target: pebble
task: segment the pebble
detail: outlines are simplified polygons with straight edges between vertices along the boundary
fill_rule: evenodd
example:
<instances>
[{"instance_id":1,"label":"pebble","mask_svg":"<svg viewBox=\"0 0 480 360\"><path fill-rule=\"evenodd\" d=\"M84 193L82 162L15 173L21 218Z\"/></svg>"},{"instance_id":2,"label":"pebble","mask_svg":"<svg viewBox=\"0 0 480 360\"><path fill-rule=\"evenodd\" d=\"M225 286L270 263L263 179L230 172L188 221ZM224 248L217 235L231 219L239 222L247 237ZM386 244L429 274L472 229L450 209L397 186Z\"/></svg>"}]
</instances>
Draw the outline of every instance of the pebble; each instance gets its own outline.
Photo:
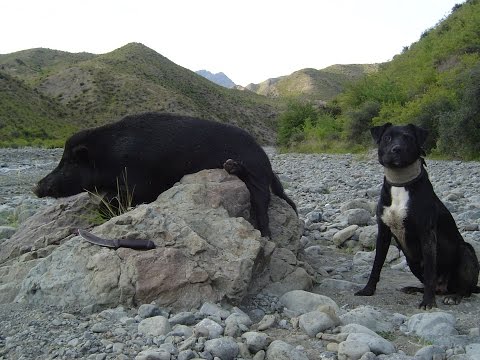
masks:
<instances>
[{"instance_id":1,"label":"pebble","mask_svg":"<svg viewBox=\"0 0 480 360\"><path fill-rule=\"evenodd\" d=\"M138 316L143 319L147 318L162 315L166 315L162 313L162 312L156 305L150 304L142 304L138 309Z\"/></svg>"},{"instance_id":2,"label":"pebble","mask_svg":"<svg viewBox=\"0 0 480 360\"><path fill-rule=\"evenodd\" d=\"M270 315L265 315L262 319L258 324L257 326L257 330L261 331L266 330L270 328L274 325L276 319L274 315L268 314Z\"/></svg>"},{"instance_id":3,"label":"pebble","mask_svg":"<svg viewBox=\"0 0 480 360\"><path fill-rule=\"evenodd\" d=\"M271 341L267 335L263 333L257 332L247 332L242 335L242 339L244 339L250 352L255 353L256 353L262 350L266 350Z\"/></svg>"},{"instance_id":4,"label":"pebble","mask_svg":"<svg viewBox=\"0 0 480 360\"><path fill-rule=\"evenodd\" d=\"M359 226L355 224L353 224L335 233L333 237L333 241L335 245L339 247L343 245L346 241L354 235Z\"/></svg>"}]
</instances>

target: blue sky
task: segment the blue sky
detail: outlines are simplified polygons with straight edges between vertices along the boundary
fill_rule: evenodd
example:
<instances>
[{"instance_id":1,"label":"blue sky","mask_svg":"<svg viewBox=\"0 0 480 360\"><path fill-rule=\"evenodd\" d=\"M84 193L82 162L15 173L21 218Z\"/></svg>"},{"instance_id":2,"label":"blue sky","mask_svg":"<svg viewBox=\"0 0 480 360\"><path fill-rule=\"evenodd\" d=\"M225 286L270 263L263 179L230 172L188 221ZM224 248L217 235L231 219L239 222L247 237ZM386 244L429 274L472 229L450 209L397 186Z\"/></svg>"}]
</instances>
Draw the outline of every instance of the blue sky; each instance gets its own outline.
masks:
<instances>
[{"instance_id":1,"label":"blue sky","mask_svg":"<svg viewBox=\"0 0 480 360\"><path fill-rule=\"evenodd\" d=\"M179 65L194 71L204 69L214 72L223 72L238 84L258 83L270 78L289 74L297 70L308 67L319 69L335 64L372 63L388 61L404 47L418 40L423 31L433 26L450 13L453 6L463 0L238 0L85 0L81 1L63 0L17 0L2 2L0 54L38 47L42 47L72 52L107 53L130 42L141 42Z\"/></svg>"}]
</instances>

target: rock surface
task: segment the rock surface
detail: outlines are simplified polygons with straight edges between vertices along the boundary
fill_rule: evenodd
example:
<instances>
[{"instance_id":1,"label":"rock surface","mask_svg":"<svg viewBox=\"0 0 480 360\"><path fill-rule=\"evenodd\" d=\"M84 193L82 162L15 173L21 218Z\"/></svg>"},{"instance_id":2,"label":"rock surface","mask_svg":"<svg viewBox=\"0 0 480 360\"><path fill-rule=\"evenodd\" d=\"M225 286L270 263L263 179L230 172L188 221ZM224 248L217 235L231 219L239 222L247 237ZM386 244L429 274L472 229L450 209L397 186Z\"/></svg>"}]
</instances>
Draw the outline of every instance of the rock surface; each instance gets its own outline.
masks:
<instances>
[{"instance_id":1,"label":"rock surface","mask_svg":"<svg viewBox=\"0 0 480 360\"><path fill-rule=\"evenodd\" d=\"M261 287L268 286L273 280L278 288L286 280L288 289L311 285L311 281L305 270L299 274L292 285L289 277L298 272L296 254L302 230L302 224L291 207L282 200L274 198L269 212L272 228L276 229L269 242L244 218L249 218L249 194L243 182L221 170L206 170L186 176L176 185L162 194L152 203L142 205L93 229L93 234L110 239L148 239L155 242L157 248L147 251L138 251L123 248L114 250L93 245L72 234L76 227L93 227L85 222L93 208L86 193L59 202L27 220L17 233L2 246L1 258L14 263L14 257L27 248L33 261L15 297L16 302L44 304L54 302L64 307L95 305L109 306L142 304L154 301L160 305L179 310L197 307L205 301L239 303L245 298L256 277L261 277ZM37 254L49 245L57 245L46 257ZM276 271L276 262L280 262L282 271Z\"/></svg>"}]
</instances>

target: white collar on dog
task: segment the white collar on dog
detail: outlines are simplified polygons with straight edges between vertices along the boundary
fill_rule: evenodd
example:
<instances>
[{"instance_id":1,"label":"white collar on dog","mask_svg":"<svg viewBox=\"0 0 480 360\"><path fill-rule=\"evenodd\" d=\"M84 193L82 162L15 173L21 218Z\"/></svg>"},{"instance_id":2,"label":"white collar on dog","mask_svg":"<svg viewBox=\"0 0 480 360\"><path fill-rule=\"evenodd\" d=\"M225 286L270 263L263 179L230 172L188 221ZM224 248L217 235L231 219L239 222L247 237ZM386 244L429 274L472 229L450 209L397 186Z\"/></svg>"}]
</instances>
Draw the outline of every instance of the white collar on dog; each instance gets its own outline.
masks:
<instances>
[{"instance_id":1,"label":"white collar on dog","mask_svg":"<svg viewBox=\"0 0 480 360\"><path fill-rule=\"evenodd\" d=\"M413 183L420 179L423 175L424 171L423 166L423 159L419 158L412 164L402 168L390 168L384 167L384 172L385 178L388 183L393 186L399 187L403 187Z\"/></svg>"}]
</instances>

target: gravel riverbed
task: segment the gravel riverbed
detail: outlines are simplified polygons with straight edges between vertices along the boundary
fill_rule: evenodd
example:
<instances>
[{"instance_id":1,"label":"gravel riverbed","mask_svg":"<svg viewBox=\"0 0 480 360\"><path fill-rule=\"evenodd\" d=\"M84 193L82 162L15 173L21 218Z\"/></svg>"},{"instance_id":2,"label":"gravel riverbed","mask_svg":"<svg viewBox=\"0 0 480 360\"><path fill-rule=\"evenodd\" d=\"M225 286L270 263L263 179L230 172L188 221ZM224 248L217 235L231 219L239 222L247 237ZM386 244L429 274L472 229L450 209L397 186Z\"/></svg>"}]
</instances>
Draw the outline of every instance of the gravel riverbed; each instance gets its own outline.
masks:
<instances>
[{"instance_id":1,"label":"gravel riverbed","mask_svg":"<svg viewBox=\"0 0 480 360\"><path fill-rule=\"evenodd\" d=\"M275 171L280 177L288 193L296 203L301 217L306 223L302 244L305 258L317 270L318 282L311 293L328 296L338 305L339 323L311 336L306 321L286 308L280 298L261 294L247 300L240 307L205 303L202 308L175 314L149 303L136 308L97 309L93 308L65 309L54 306L36 306L12 303L0 305L0 359L207 359L363 359L418 359L469 360L480 359L480 297L477 293L456 306L443 305L437 298L438 308L426 312L416 309L421 295L408 295L396 290L402 286L419 284L402 261L401 254L392 255L393 261L385 266L376 294L371 297L354 297L353 292L365 283L371 267L372 253L371 248L375 230L373 214L362 221L360 212L347 209L356 201L371 211L378 197L383 174L374 152L367 155L329 155L279 154L273 149L267 149ZM31 190L36 182L55 167L62 154L62 149L0 149L0 228L14 229L38 209L55 201L51 199L36 199ZM480 162L427 161L427 171L438 195L451 211L465 239L480 249ZM367 345L358 339L345 341L349 330L344 325L353 323L364 325L394 347L393 351L379 350L370 342L367 349L360 351ZM444 326L437 330L435 338L428 338L412 321L427 315L437 316L427 328L435 328L439 322ZM354 225L353 233L344 241L338 241L338 233ZM165 332L154 332L163 327ZM449 318L443 323L440 318Z\"/></svg>"}]
</instances>

